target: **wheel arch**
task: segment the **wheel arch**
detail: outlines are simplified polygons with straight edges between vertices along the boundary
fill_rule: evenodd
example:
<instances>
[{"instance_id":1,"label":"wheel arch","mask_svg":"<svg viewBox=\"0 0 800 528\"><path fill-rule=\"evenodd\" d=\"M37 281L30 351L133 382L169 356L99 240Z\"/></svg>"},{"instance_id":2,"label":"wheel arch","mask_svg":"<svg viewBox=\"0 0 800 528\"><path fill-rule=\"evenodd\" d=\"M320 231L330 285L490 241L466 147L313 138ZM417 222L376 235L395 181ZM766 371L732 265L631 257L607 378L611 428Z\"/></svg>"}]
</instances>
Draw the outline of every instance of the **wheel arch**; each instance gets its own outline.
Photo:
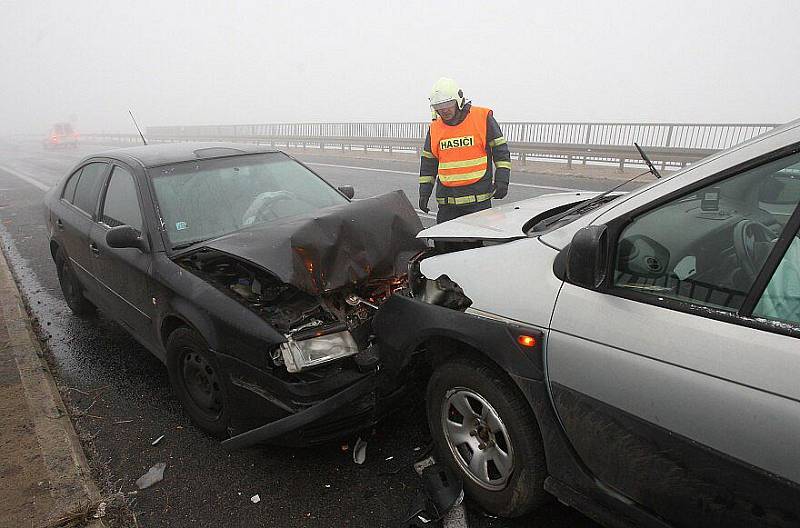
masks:
<instances>
[{"instance_id":1,"label":"wheel arch","mask_svg":"<svg viewBox=\"0 0 800 528\"><path fill-rule=\"evenodd\" d=\"M204 339L210 348L214 349L218 348L218 341L217 332L213 323L210 318L195 307L189 303L178 299L171 302L170 310L162 317L159 328L159 336L162 345L166 351L169 336L174 330L182 326L185 326L194 330Z\"/></svg>"},{"instance_id":2,"label":"wheel arch","mask_svg":"<svg viewBox=\"0 0 800 528\"><path fill-rule=\"evenodd\" d=\"M488 361L512 377L518 376L534 380L544 380L543 347L544 333L540 330L509 322L486 318L434 305L395 295L383 305L374 322L375 330L382 347L382 362L389 374L398 375L406 370L413 360L415 364L421 360L436 361L438 357L447 356L466 347L466 351ZM526 348L517 343L520 335L536 335L535 346Z\"/></svg>"}]
</instances>

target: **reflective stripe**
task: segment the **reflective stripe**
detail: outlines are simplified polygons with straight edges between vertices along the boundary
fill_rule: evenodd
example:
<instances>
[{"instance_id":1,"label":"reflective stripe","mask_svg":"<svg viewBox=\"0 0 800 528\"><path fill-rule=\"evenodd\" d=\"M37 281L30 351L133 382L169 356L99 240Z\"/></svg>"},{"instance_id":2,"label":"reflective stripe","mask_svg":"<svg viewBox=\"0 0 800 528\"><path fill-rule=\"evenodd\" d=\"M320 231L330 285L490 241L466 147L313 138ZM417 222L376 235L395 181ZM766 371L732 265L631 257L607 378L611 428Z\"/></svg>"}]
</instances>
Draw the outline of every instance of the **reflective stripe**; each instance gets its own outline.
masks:
<instances>
[{"instance_id":1,"label":"reflective stripe","mask_svg":"<svg viewBox=\"0 0 800 528\"><path fill-rule=\"evenodd\" d=\"M487 156L482 156L482 157L460 161L444 162L439 162L439 169L446 169L466 167L476 166L483 165L487 164L488 159Z\"/></svg>"},{"instance_id":2,"label":"reflective stripe","mask_svg":"<svg viewBox=\"0 0 800 528\"><path fill-rule=\"evenodd\" d=\"M498 168L506 168L510 170L511 168L511 162L509 161L495 161L495 166Z\"/></svg>"},{"instance_id":3,"label":"reflective stripe","mask_svg":"<svg viewBox=\"0 0 800 528\"><path fill-rule=\"evenodd\" d=\"M445 174L439 173L438 177L441 182L446 185L461 182L468 182L473 183L476 181L481 179L486 173L486 169L480 169L482 170L459 174Z\"/></svg>"},{"instance_id":4,"label":"reflective stripe","mask_svg":"<svg viewBox=\"0 0 800 528\"><path fill-rule=\"evenodd\" d=\"M495 193L491 192L477 195L470 195L459 197L453 197L437 198L437 203L441 205L462 205L472 203L478 203L490 199Z\"/></svg>"},{"instance_id":5,"label":"reflective stripe","mask_svg":"<svg viewBox=\"0 0 800 528\"><path fill-rule=\"evenodd\" d=\"M434 181L434 177L432 176L420 176L419 179L419 183L422 184L433 183Z\"/></svg>"},{"instance_id":6,"label":"reflective stripe","mask_svg":"<svg viewBox=\"0 0 800 528\"><path fill-rule=\"evenodd\" d=\"M424 150L421 151L421 156L426 158L435 159L436 159L434 155L431 152Z\"/></svg>"},{"instance_id":7,"label":"reflective stripe","mask_svg":"<svg viewBox=\"0 0 800 528\"><path fill-rule=\"evenodd\" d=\"M489 141L489 146L493 148L494 147L508 143L507 142L506 137L502 136L495 139Z\"/></svg>"}]
</instances>

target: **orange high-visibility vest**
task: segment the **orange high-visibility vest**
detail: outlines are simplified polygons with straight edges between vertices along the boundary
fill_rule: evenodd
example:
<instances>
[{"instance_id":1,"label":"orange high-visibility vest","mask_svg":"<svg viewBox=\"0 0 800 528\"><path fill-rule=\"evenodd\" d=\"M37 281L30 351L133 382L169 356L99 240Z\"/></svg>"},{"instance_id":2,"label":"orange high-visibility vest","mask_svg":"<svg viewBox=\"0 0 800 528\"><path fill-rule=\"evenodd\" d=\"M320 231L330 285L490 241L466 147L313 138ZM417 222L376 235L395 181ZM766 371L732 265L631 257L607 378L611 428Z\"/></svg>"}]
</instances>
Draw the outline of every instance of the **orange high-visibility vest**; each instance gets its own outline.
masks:
<instances>
[{"instance_id":1,"label":"orange high-visibility vest","mask_svg":"<svg viewBox=\"0 0 800 528\"><path fill-rule=\"evenodd\" d=\"M446 125L440 117L430 124L431 149L432 153L438 160L438 179L441 184L448 187L457 187L470 185L480 180L486 173L488 160L486 150L487 118L492 110L485 108L472 106L469 113L461 123L455 126Z\"/></svg>"}]
</instances>

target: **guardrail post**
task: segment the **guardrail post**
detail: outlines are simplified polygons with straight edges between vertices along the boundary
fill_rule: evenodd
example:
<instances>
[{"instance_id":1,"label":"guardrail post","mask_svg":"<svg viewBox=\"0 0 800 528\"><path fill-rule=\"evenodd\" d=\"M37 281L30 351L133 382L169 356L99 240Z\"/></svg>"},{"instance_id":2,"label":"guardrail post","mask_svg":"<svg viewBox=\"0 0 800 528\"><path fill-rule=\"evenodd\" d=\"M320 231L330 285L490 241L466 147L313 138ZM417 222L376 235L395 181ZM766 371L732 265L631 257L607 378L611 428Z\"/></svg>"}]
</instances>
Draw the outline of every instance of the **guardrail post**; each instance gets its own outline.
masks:
<instances>
[{"instance_id":1,"label":"guardrail post","mask_svg":"<svg viewBox=\"0 0 800 528\"><path fill-rule=\"evenodd\" d=\"M587 125L584 144L589 145L591 140L592 123L591 125L591 123ZM585 154L582 159L582 165L586 166L587 162L587 157Z\"/></svg>"},{"instance_id":2,"label":"guardrail post","mask_svg":"<svg viewBox=\"0 0 800 528\"><path fill-rule=\"evenodd\" d=\"M670 147L671 145L671 140L673 132L673 129L674 125L669 125L668 130L665 147ZM661 169L664 170L665 168L666 162L662 161L661 165Z\"/></svg>"}]
</instances>

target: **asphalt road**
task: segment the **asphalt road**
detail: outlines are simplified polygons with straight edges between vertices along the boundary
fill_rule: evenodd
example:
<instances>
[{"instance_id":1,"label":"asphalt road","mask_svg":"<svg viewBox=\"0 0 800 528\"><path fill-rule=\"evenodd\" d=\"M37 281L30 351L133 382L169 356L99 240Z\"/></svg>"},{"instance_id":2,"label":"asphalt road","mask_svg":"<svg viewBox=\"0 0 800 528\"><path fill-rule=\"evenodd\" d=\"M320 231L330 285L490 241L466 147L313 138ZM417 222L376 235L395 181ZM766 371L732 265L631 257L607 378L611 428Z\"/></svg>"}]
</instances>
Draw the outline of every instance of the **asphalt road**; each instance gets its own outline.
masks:
<instances>
[{"instance_id":1,"label":"asphalt road","mask_svg":"<svg viewBox=\"0 0 800 528\"><path fill-rule=\"evenodd\" d=\"M411 466L427 439L422 407L409 404L384 421L369 439L366 464L359 466L351 461L354 439L310 449L267 446L229 453L193 426L172 394L164 366L102 313L89 321L73 317L63 301L49 251L41 202L44 190L57 182L82 156L105 148L87 144L75 149L49 152L36 141L0 140L0 235L15 272L48 347L48 357L92 465L95 477L106 496L111 498L109 524L113 526L165 527L203 526L280 527L397 527L420 484ZM400 188L417 204L417 162L381 161L301 154L299 158L335 185L352 184L360 198ZM555 502L526 518L511 521L487 517L468 504L469 527L596 527L589 519ZM508 201L569 189L604 190L615 182L514 173ZM167 463L164 481L138 493L134 482L157 462ZM425 225L434 223L430 215L422 215ZM163 434L164 439L154 447L150 443ZM258 493L261 500L255 504L249 499Z\"/></svg>"}]
</instances>

